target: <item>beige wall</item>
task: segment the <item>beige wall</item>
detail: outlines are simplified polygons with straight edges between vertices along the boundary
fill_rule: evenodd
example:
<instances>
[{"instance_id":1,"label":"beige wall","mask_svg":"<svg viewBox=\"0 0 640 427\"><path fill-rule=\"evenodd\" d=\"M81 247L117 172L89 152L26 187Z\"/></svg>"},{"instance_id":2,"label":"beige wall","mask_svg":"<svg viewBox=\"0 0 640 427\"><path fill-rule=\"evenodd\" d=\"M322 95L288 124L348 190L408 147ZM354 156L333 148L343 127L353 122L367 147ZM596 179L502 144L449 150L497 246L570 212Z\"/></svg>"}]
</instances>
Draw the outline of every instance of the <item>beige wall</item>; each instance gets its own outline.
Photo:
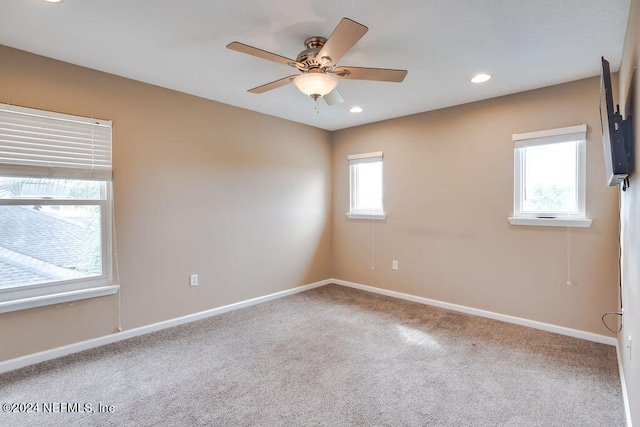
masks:
<instances>
[{"instance_id":1,"label":"beige wall","mask_svg":"<svg viewBox=\"0 0 640 427\"><path fill-rule=\"evenodd\" d=\"M331 278L331 145L329 132L52 60L0 46L0 102L113 120L113 160L116 222L122 297L122 322L125 330ZM117 329L117 298L111 296L0 315L0 361L112 333ZM200 285L191 289L188 285L189 273L198 273Z\"/></svg>"},{"instance_id":2,"label":"beige wall","mask_svg":"<svg viewBox=\"0 0 640 427\"><path fill-rule=\"evenodd\" d=\"M632 75L639 65L640 51L640 0L632 0L620 71L619 97L616 99L623 109L628 97L633 97L635 108L634 116L635 154L635 170L630 177L630 188L621 195L622 259L623 295L623 328L618 337L618 343L630 406L632 419L636 424L640 424L640 353L638 349L640 342L640 182L638 175L640 164L640 95L640 76L636 76L635 91L629 91ZM631 354L627 346L630 335L632 339Z\"/></svg>"},{"instance_id":3,"label":"beige wall","mask_svg":"<svg viewBox=\"0 0 640 427\"><path fill-rule=\"evenodd\" d=\"M331 133L7 48L0 46L0 102L114 120L114 187L124 329L130 329L333 277L414 295L606 335L599 316L617 308L617 191L605 185L598 111L598 78L591 79ZM594 220L591 229L510 226L506 219L512 212L513 184L513 133L582 124L588 124L587 157L588 178L587 213ZM107 297L0 315L0 361L115 332L117 324L117 297ZM384 150L386 221L376 222L345 219L349 204L347 154ZM577 286L567 287L567 242L570 246L571 279ZM189 288L188 274L199 273L201 286ZM399 271L391 271L391 259L399 260Z\"/></svg>"},{"instance_id":4,"label":"beige wall","mask_svg":"<svg viewBox=\"0 0 640 427\"><path fill-rule=\"evenodd\" d=\"M599 79L592 78L571 83L339 131L334 134L334 204L333 235L334 277L345 280L418 296L604 335L609 334L600 320L603 313L617 309L617 260L618 198L616 189L606 187L599 118ZM513 211L513 151L512 134L574 125L587 123L587 215L594 220L590 228L511 226L507 220ZM377 222L346 219L349 206L348 154L384 151L384 202L387 220ZM570 243L571 288L567 286L567 247ZM391 270L392 260L399 260L399 270Z\"/></svg>"}]
</instances>

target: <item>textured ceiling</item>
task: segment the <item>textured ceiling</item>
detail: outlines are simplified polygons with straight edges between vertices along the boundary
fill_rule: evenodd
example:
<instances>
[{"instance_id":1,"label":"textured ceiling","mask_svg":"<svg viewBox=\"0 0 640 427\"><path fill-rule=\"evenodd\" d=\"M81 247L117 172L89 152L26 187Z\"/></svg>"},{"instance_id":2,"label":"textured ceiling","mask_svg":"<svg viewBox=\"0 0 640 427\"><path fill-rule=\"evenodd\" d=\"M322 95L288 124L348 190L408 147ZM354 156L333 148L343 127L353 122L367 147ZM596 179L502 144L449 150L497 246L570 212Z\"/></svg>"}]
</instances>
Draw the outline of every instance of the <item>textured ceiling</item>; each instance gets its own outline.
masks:
<instances>
[{"instance_id":1,"label":"textured ceiling","mask_svg":"<svg viewBox=\"0 0 640 427\"><path fill-rule=\"evenodd\" d=\"M403 0L399 1L365 0L241 0L233 2L214 0L66 0L54 5L40 0L0 0L0 44L68 62L329 130L334 130L556 84L598 75L601 55L610 60L613 71L619 67L630 0ZM290 85L259 95L247 93L247 89L296 73L295 69L226 49L228 42L237 41L292 58L304 49L303 42L309 36L329 36L342 17L348 17L367 26L370 31L340 60L340 65L407 69L409 73L403 83L340 80L339 88L346 102L329 107L321 100L317 114L312 100ZM494 79L476 86L468 80L478 72L491 73ZM358 104L365 110L361 114L349 113L349 107Z\"/></svg>"}]
</instances>

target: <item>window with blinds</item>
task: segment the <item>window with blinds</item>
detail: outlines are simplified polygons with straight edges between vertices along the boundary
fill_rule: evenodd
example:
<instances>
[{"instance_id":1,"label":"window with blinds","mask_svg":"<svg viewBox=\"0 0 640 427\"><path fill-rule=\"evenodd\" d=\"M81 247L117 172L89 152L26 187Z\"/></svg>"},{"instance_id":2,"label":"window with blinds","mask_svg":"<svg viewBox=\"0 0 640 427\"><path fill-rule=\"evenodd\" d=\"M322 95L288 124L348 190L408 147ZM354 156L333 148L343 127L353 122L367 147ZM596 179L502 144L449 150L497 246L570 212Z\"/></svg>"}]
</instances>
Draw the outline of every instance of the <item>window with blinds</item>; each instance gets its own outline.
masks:
<instances>
[{"instance_id":1,"label":"window with blinds","mask_svg":"<svg viewBox=\"0 0 640 427\"><path fill-rule=\"evenodd\" d=\"M564 218L585 218L586 136L586 125L575 126L513 135L514 149L514 217L523 217L547 219Z\"/></svg>"},{"instance_id":2,"label":"window with blinds","mask_svg":"<svg viewBox=\"0 0 640 427\"><path fill-rule=\"evenodd\" d=\"M348 156L350 176L350 212L347 214L349 218L361 218L384 219L385 215L383 207L383 152L374 152L372 153L356 154Z\"/></svg>"},{"instance_id":3,"label":"window with blinds","mask_svg":"<svg viewBox=\"0 0 640 427\"><path fill-rule=\"evenodd\" d=\"M111 188L112 164L111 156L112 124L108 121L0 104L0 312L60 302L61 296L78 295L96 296L95 289L100 294L113 293L112 279L111 232L112 199Z\"/></svg>"}]
</instances>

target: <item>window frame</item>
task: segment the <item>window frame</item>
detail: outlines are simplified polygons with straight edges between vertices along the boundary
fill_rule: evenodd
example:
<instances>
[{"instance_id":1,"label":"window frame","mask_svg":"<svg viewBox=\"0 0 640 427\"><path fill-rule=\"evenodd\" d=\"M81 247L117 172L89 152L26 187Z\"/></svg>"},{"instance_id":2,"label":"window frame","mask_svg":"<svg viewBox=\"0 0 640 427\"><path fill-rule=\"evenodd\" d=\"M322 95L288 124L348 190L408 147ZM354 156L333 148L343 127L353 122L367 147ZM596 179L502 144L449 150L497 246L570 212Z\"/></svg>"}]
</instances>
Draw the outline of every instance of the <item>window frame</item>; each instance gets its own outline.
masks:
<instances>
[{"instance_id":1,"label":"window frame","mask_svg":"<svg viewBox=\"0 0 640 427\"><path fill-rule=\"evenodd\" d=\"M590 227L592 220L586 217L586 136L587 126L584 124L573 126L511 135L514 143L514 188L513 215L507 219L513 225L580 227ZM577 200L575 212L556 211L538 212L528 212L523 209L524 200L525 174L524 164L525 160L524 150L529 146L536 146L565 143L576 141L576 194Z\"/></svg>"},{"instance_id":2,"label":"window frame","mask_svg":"<svg viewBox=\"0 0 640 427\"><path fill-rule=\"evenodd\" d=\"M386 214L384 211L384 160L383 152L373 152L348 155L349 169L349 193L350 197L349 208L347 215L348 219L386 219ZM381 187L380 202L381 210L359 209L356 205L358 198L358 178L356 175L356 166L361 164L375 162L380 162L381 166Z\"/></svg>"},{"instance_id":3,"label":"window frame","mask_svg":"<svg viewBox=\"0 0 640 427\"><path fill-rule=\"evenodd\" d=\"M0 176L22 178L44 178L97 181L105 184L104 197L83 199L63 197L25 197L0 199L0 206L48 205L53 206L73 205L78 206L100 206L101 274L88 277L37 283L25 283L0 288L0 313L8 312L114 294L118 292L120 286L114 282L113 211L113 186L111 176L111 122L89 118L8 105L0 103L0 133L7 142L0 146ZM92 160L72 159L68 156L54 151L65 145L75 145L74 152L88 151L84 148L77 148L78 144L71 142L76 139L84 139L94 149L89 149ZM76 136L76 129L68 132L55 128L58 120L63 127L69 125L86 129L90 134L102 132L94 144L93 136ZM60 161L53 157L50 163L37 154L37 160L30 160L31 152L49 153L53 156L60 155ZM96 161L93 154L100 150L100 159ZM71 134L68 140L64 133ZM92 130L96 125L102 128ZM25 124L22 119L30 121Z\"/></svg>"}]
</instances>

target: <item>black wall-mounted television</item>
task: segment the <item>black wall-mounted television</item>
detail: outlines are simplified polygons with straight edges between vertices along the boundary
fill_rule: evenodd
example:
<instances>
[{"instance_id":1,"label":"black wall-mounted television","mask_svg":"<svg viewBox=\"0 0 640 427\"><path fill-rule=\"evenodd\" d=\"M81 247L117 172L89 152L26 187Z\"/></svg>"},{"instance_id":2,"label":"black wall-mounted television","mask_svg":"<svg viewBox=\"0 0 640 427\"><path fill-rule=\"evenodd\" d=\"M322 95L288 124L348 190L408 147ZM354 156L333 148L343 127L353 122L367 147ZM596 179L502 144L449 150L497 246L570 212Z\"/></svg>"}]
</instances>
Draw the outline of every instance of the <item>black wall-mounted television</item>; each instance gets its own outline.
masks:
<instances>
[{"instance_id":1,"label":"black wall-mounted television","mask_svg":"<svg viewBox=\"0 0 640 427\"><path fill-rule=\"evenodd\" d=\"M628 115L627 119L623 119L618 106L614 110L611 76L609 62L602 57L601 85L600 86L600 110L605 166L607 185L614 186L619 184L626 180L632 168L633 154L633 135L632 116Z\"/></svg>"}]
</instances>

